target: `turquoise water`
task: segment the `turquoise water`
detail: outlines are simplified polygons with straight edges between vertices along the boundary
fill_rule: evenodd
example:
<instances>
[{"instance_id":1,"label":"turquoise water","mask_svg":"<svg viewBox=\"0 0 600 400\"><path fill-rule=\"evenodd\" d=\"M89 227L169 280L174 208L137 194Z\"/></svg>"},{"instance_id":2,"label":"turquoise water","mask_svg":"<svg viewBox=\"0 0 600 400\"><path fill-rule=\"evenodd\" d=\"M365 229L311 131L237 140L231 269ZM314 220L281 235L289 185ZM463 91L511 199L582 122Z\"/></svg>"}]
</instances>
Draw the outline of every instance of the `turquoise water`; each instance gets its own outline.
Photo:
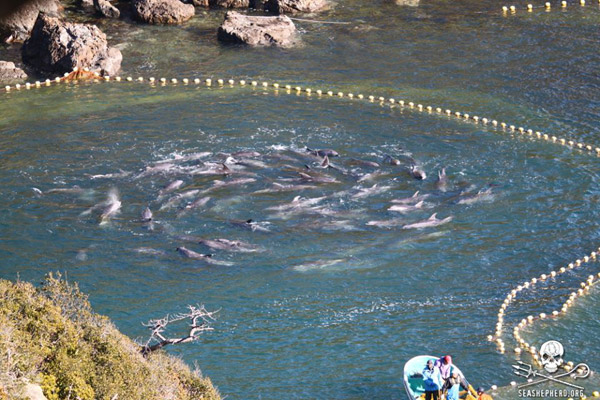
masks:
<instances>
[{"instance_id":1,"label":"turquoise water","mask_svg":"<svg viewBox=\"0 0 600 400\"><path fill-rule=\"evenodd\" d=\"M228 398L320 398L343 399L404 398L401 380L403 362L417 354L451 354L474 385L506 385L512 380L513 344L507 336L508 354L499 354L485 337L494 331L497 311L507 292L519 283L569 263L599 246L596 203L599 197L597 158L581 152L434 115L365 103L245 88L156 87L133 83L67 85L2 95L0 187L1 277L39 281L47 271L60 270L83 287L98 311L111 317L119 328L132 337L146 338L143 322L199 302L220 311L214 329L197 342L168 350L200 366ZM292 50L225 48L215 43L213 26L223 15L214 10L181 27L104 26L115 43L124 42L124 76L207 77L252 77L319 88L389 96L477 114L597 144L599 105L597 5L502 18L495 3L427 4L410 9L383 2L367 6L352 2L339 4L322 18L353 23L349 25L302 25L304 47ZM570 359L600 365L592 332L598 329L596 288L565 318L540 324L524 334L535 345L551 338L563 341ZM592 263L528 292L507 314L507 327L529 314L551 311L587 275L598 272L598 264ZM230 176L190 175L196 163L176 160L191 153L210 152L202 161L223 162L228 154L243 150L260 152ZM198 189L211 198L204 207L184 212L178 207L160 209L159 190L176 179L184 181L178 193ZM430 176L423 182L412 179L402 166L358 167L351 159L381 162L387 153L404 160L412 156ZM255 246L256 253L236 253L210 249L184 237L239 239ZM84 213L117 188L123 207L108 223L100 224L97 213ZM404 215L387 210L391 200L411 196L416 190L429 195L421 209ZM341 156L331 160L339 169L318 169L318 160L305 155L305 147L335 149ZM175 250L179 245L200 252L212 252L221 266L182 258ZM290 203L295 196L320 200L312 209L294 213L271 209ZM434 214L453 220L439 227L416 230L400 228ZM167 159L182 167L176 173L139 176L146 168ZM335 178L333 183L309 183L297 181L306 163L313 174ZM451 183L445 193L434 186L436 173L446 166ZM463 192L475 193L492 185L493 196L465 204ZM245 230L231 222L251 218L268 232ZM265 193L274 183L315 187ZM140 222L140 213L148 205L155 213L153 225ZM243 184L214 188L214 180L229 182L238 178L255 179ZM379 227L367 223L397 219L397 226ZM367 196L360 190L376 186L382 192ZM124 172L123 177L92 177ZM498 398L515 398L510 391Z\"/></svg>"}]
</instances>

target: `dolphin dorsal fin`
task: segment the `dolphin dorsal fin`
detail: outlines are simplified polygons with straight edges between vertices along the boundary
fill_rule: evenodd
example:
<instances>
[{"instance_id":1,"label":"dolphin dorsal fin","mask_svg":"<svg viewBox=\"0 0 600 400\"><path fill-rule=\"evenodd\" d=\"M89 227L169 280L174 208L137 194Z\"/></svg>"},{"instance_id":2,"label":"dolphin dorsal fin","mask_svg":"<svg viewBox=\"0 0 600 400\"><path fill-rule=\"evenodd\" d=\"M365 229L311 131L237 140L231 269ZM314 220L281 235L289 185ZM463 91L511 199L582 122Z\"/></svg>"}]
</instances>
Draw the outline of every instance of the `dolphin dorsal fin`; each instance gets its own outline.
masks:
<instances>
[{"instance_id":1,"label":"dolphin dorsal fin","mask_svg":"<svg viewBox=\"0 0 600 400\"><path fill-rule=\"evenodd\" d=\"M329 159L327 155L326 155L323 160L322 164L320 165L323 167L329 167Z\"/></svg>"},{"instance_id":2,"label":"dolphin dorsal fin","mask_svg":"<svg viewBox=\"0 0 600 400\"><path fill-rule=\"evenodd\" d=\"M301 198L301 196L297 196L293 198L292 202L297 203Z\"/></svg>"},{"instance_id":3,"label":"dolphin dorsal fin","mask_svg":"<svg viewBox=\"0 0 600 400\"><path fill-rule=\"evenodd\" d=\"M417 190L413 195L412 197L415 198L417 198L419 194L419 190Z\"/></svg>"},{"instance_id":4,"label":"dolphin dorsal fin","mask_svg":"<svg viewBox=\"0 0 600 400\"><path fill-rule=\"evenodd\" d=\"M251 219L250 219L246 220L247 225L248 224L250 224L254 221Z\"/></svg>"},{"instance_id":5,"label":"dolphin dorsal fin","mask_svg":"<svg viewBox=\"0 0 600 400\"><path fill-rule=\"evenodd\" d=\"M420 201L417 203L415 205L416 208L421 208L423 206L424 202L422 199L421 201Z\"/></svg>"},{"instance_id":6,"label":"dolphin dorsal fin","mask_svg":"<svg viewBox=\"0 0 600 400\"><path fill-rule=\"evenodd\" d=\"M435 213L433 214L429 217L429 220L436 220L437 213Z\"/></svg>"}]
</instances>

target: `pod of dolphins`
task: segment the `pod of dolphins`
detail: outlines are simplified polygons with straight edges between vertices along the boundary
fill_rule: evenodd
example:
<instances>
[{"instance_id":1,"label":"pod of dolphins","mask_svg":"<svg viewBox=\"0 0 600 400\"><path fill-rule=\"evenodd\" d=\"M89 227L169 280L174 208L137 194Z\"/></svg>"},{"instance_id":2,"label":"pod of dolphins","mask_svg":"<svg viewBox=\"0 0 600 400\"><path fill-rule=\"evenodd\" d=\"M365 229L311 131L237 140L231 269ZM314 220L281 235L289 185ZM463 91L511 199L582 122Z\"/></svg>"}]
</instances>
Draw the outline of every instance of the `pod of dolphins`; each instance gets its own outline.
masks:
<instances>
[{"instance_id":1,"label":"pod of dolphins","mask_svg":"<svg viewBox=\"0 0 600 400\"><path fill-rule=\"evenodd\" d=\"M137 223L153 230L155 222L172 218L186 218L188 213L207 213L211 203L223 202L223 195L233 191L235 196L243 195L245 200L252 204L254 199L261 199L260 204L269 201L273 204L263 208L260 215L267 215L262 222L249 215L248 219L223 221L229 225L254 232L268 233L278 228L277 220L286 221L294 218L302 224L312 217L323 222L318 225L330 230L359 230L356 221L363 219L362 225L366 227L407 230L432 228L451 223L453 216L438 218L436 211L424 219L416 219L413 215L435 207L441 203L470 205L479 202L492 201L495 197L492 184L480 190L465 182L452 183L443 167L433 183L410 184L410 181L427 181L427 174L421 165L408 152L397 156L373 153L369 157L361 156L345 157L333 149L295 149L287 147L262 154L255 151L241 151L230 153L195 152L175 155L151 163L136 171L121 171L107 174L87 175L89 182L106 181L113 185L103 201L90 205L80 213L80 218L95 218L101 226L117 218L123 206L116 186L152 187L158 182L165 182L136 218ZM171 234L172 239L180 243L175 250L184 258L217 265L232 265L216 258L212 252L226 252L249 253L265 251L262 247L238 240ZM364 199L376 196L382 197L395 190L404 190L411 185L419 188L414 194L396 198L390 195L387 211L389 218L381 220L369 219ZM33 187L36 196L93 194L94 190L74 186L65 188L52 188L46 191ZM166 250L142 247L135 249L139 254L168 255ZM195 244L199 251L183 246L182 242ZM149 185L139 183L151 181ZM289 200L282 202L284 196Z\"/></svg>"}]
</instances>

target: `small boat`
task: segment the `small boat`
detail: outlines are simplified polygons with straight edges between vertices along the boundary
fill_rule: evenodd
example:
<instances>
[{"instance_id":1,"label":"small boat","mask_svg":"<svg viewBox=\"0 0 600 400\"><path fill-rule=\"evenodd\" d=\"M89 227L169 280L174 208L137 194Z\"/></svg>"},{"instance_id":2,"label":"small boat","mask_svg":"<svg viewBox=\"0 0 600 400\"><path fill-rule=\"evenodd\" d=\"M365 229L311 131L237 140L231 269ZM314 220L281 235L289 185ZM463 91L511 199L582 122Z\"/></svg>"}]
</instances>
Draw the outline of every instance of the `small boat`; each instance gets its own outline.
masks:
<instances>
[{"instance_id":1,"label":"small boat","mask_svg":"<svg viewBox=\"0 0 600 400\"><path fill-rule=\"evenodd\" d=\"M423 382L423 377L422 373L426 366L428 361L431 360L436 361L439 357L424 355L420 355L410 359L404 366L403 381L406 392L410 400L420 400L425 399L425 392ZM457 366L453 364L453 372L457 372L461 378L464 385L469 389L460 391L460 399L469 400L476 400L477 396L475 391L471 385L469 384L464 375Z\"/></svg>"}]
</instances>

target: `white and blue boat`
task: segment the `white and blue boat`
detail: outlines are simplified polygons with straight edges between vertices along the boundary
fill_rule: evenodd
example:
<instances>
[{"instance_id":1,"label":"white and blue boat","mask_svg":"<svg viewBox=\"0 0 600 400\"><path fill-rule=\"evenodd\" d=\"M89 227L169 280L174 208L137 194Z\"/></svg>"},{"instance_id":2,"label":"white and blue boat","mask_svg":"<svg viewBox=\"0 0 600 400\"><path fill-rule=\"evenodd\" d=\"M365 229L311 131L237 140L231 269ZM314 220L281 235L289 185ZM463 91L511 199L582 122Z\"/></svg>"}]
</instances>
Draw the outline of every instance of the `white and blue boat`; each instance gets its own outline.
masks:
<instances>
[{"instance_id":1,"label":"white and blue boat","mask_svg":"<svg viewBox=\"0 0 600 400\"><path fill-rule=\"evenodd\" d=\"M428 361L431 360L436 361L440 357L425 355L421 355L412 358L404 365L403 382L407 395L410 400L420 400L425 398L425 392L423 382L423 377L422 373L426 366ZM466 387L468 387L468 391L465 390L461 391L460 398L467 400L476 400L476 392L468 382L462 372L457 366L453 364L453 371L458 373Z\"/></svg>"}]
</instances>

